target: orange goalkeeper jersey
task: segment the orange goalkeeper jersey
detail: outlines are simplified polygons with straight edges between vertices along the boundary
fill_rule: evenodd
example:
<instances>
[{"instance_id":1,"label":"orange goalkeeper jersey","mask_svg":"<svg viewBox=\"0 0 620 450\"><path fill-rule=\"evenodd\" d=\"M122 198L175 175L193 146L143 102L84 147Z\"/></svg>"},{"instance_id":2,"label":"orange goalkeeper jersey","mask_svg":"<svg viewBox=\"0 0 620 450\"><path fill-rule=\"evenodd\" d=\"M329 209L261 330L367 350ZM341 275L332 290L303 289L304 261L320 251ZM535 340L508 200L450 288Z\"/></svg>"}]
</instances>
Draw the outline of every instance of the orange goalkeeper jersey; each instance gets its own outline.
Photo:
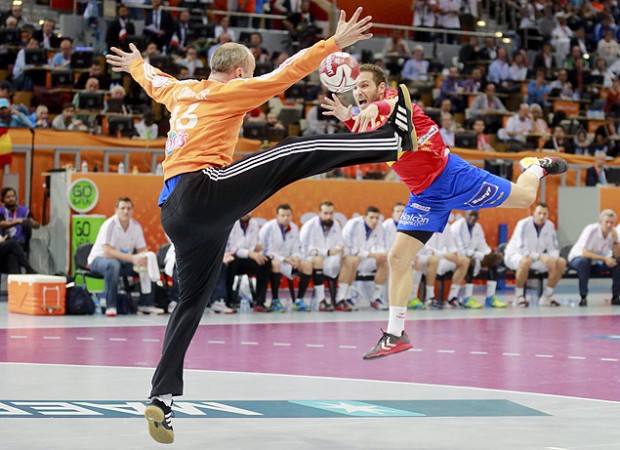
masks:
<instances>
[{"instance_id":1,"label":"orange goalkeeper jersey","mask_svg":"<svg viewBox=\"0 0 620 450\"><path fill-rule=\"evenodd\" d=\"M309 48L301 51L286 60L282 65L272 72L259 77L247 79L235 79L225 83L207 80L178 80L164 73L142 60L134 62L129 66L131 75L145 90L149 96L166 107L171 112L170 127L165 148L165 158L163 163L164 179L210 167L222 167L230 164L243 121L244 115L249 111L261 105L317 69L323 58L332 53L340 50L334 39L330 38L326 41L321 41Z\"/></svg>"}]
</instances>

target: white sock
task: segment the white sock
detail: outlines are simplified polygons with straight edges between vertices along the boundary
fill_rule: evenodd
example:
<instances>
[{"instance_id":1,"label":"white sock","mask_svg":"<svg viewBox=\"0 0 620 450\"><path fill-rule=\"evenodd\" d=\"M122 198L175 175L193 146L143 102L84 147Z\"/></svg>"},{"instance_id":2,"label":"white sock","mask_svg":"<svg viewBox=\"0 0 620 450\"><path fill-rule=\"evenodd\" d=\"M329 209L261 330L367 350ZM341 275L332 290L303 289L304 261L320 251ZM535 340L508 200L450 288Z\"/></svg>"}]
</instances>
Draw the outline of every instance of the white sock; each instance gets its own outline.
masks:
<instances>
[{"instance_id":1,"label":"white sock","mask_svg":"<svg viewBox=\"0 0 620 450\"><path fill-rule=\"evenodd\" d=\"M316 300L320 303L321 301L325 299L325 289L324 285L320 285L322 286L315 286L315 287L314 291Z\"/></svg>"},{"instance_id":2,"label":"white sock","mask_svg":"<svg viewBox=\"0 0 620 450\"><path fill-rule=\"evenodd\" d=\"M383 296L383 285L375 284L374 290L373 299L377 299L382 300Z\"/></svg>"},{"instance_id":3,"label":"white sock","mask_svg":"<svg viewBox=\"0 0 620 450\"><path fill-rule=\"evenodd\" d=\"M164 403L166 406L171 407L172 405L173 399L172 394L162 394L164 395L160 395L152 397L152 399L156 399Z\"/></svg>"},{"instance_id":4,"label":"white sock","mask_svg":"<svg viewBox=\"0 0 620 450\"><path fill-rule=\"evenodd\" d=\"M548 287L549 286L545 287L543 294L545 297L549 298L553 295L554 291L554 288Z\"/></svg>"},{"instance_id":5,"label":"white sock","mask_svg":"<svg viewBox=\"0 0 620 450\"><path fill-rule=\"evenodd\" d=\"M399 307L389 306L389 320L388 324L387 333L397 336L401 336L404 329L407 307Z\"/></svg>"},{"instance_id":6,"label":"white sock","mask_svg":"<svg viewBox=\"0 0 620 450\"><path fill-rule=\"evenodd\" d=\"M455 284L453 283L449 292L448 299L452 299L453 298L458 297L460 290L460 285Z\"/></svg>"},{"instance_id":7,"label":"white sock","mask_svg":"<svg viewBox=\"0 0 620 450\"><path fill-rule=\"evenodd\" d=\"M435 288L434 284L432 285L428 285L427 283L426 288L426 298L428 299L435 298Z\"/></svg>"},{"instance_id":8,"label":"white sock","mask_svg":"<svg viewBox=\"0 0 620 450\"><path fill-rule=\"evenodd\" d=\"M535 175L541 180L544 176L544 172L542 168L539 164L532 164L527 168L525 172L527 172L531 173Z\"/></svg>"},{"instance_id":9,"label":"white sock","mask_svg":"<svg viewBox=\"0 0 620 450\"><path fill-rule=\"evenodd\" d=\"M352 297L352 285L347 285L347 288L345 294L345 298L350 300Z\"/></svg>"},{"instance_id":10,"label":"white sock","mask_svg":"<svg viewBox=\"0 0 620 450\"><path fill-rule=\"evenodd\" d=\"M418 297L419 287L421 280L422 273L418 271L413 271L413 284L412 289L413 287L412 294L412 298L416 298Z\"/></svg>"},{"instance_id":11,"label":"white sock","mask_svg":"<svg viewBox=\"0 0 620 450\"><path fill-rule=\"evenodd\" d=\"M264 306L267 308L269 308L271 306L272 300L271 298L267 297L264 302Z\"/></svg>"},{"instance_id":12,"label":"white sock","mask_svg":"<svg viewBox=\"0 0 620 450\"><path fill-rule=\"evenodd\" d=\"M473 283L467 283L465 286L465 298L473 296L473 291L474 287Z\"/></svg>"},{"instance_id":13,"label":"white sock","mask_svg":"<svg viewBox=\"0 0 620 450\"><path fill-rule=\"evenodd\" d=\"M496 293L497 281L492 280L488 280L487 283L487 297L490 297L495 295Z\"/></svg>"},{"instance_id":14,"label":"white sock","mask_svg":"<svg viewBox=\"0 0 620 450\"><path fill-rule=\"evenodd\" d=\"M345 296L350 287L348 283L339 283L336 299L337 302L345 299Z\"/></svg>"}]
</instances>

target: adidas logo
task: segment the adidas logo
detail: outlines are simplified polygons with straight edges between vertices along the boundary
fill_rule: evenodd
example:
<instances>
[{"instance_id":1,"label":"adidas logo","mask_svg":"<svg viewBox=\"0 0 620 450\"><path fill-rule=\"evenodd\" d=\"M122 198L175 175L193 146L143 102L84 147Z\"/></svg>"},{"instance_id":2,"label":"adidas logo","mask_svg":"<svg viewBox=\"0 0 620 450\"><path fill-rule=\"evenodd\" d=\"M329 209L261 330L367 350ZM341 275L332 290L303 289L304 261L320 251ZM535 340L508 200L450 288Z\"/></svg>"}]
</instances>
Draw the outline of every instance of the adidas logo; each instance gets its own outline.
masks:
<instances>
[{"instance_id":1,"label":"adidas logo","mask_svg":"<svg viewBox=\"0 0 620 450\"><path fill-rule=\"evenodd\" d=\"M408 130L408 124L407 109L400 105L397 105L397 109L395 119L395 123L399 128L405 132L409 131Z\"/></svg>"}]
</instances>

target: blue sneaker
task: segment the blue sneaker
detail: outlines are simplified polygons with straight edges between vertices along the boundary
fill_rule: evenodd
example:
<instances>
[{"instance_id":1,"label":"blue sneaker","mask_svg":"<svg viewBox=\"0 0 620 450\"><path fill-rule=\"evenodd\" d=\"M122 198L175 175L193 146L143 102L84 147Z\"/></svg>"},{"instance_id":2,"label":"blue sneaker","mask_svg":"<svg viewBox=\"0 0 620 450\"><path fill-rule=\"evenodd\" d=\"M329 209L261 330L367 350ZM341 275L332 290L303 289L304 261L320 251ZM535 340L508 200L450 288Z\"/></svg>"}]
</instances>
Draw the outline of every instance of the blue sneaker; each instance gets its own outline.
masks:
<instances>
[{"instance_id":1,"label":"blue sneaker","mask_svg":"<svg viewBox=\"0 0 620 450\"><path fill-rule=\"evenodd\" d=\"M429 308L433 310L442 310L444 306L442 302L434 298L431 298L429 302L430 304Z\"/></svg>"},{"instance_id":2,"label":"blue sneaker","mask_svg":"<svg viewBox=\"0 0 620 450\"><path fill-rule=\"evenodd\" d=\"M275 312L283 313L287 311L286 310L284 306L282 304L279 299L274 299L272 302L271 306L271 310Z\"/></svg>"},{"instance_id":3,"label":"blue sneaker","mask_svg":"<svg viewBox=\"0 0 620 450\"><path fill-rule=\"evenodd\" d=\"M496 295L494 295L486 298L485 302L485 306L487 307L494 308L505 308L507 307L506 303L500 301Z\"/></svg>"},{"instance_id":4,"label":"blue sneaker","mask_svg":"<svg viewBox=\"0 0 620 450\"><path fill-rule=\"evenodd\" d=\"M310 308L302 299L299 299L295 301L294 305L294 309L295 311L304 312L310 312L311 309Z\"/></svg>"}]
</instances>

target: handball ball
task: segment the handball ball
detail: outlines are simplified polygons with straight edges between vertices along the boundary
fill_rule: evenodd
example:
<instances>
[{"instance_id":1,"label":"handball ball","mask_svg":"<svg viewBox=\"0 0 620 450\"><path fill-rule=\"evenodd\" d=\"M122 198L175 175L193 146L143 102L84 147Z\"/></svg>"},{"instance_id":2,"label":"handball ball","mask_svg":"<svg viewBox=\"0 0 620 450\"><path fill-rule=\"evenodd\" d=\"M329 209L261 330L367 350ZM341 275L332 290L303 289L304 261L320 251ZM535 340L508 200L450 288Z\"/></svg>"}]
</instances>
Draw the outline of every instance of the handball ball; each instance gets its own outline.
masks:
<instances>
[{"instance_id":1,"label":"handball ball","mask_svg":"<svg viewBox=\"0 0 620 450\"><path fill-rule=\"evenodd\" d=\"M319 69L319 75L321 83L330 91L336 93L341 93L349 91L353 89L357 78L360 72L357 60L349 54L344 52L335 52L326 57L322 62Z\"/></svg>"}]
</instances>

